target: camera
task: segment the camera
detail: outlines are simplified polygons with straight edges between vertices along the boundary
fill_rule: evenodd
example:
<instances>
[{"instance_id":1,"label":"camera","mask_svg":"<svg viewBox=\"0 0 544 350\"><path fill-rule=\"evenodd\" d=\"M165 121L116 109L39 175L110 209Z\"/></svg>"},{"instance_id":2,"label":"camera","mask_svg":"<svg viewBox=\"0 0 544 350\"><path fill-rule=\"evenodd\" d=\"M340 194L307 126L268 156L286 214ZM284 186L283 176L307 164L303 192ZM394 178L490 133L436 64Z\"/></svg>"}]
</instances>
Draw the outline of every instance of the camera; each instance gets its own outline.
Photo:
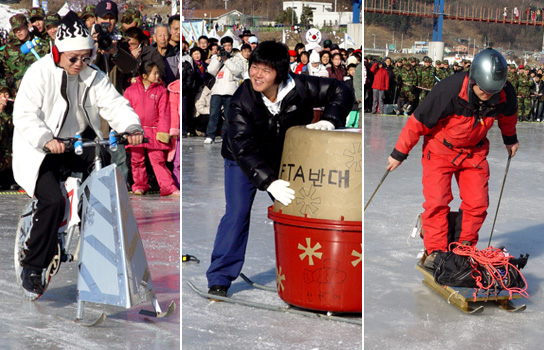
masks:
<instances>
[{"instance_id":1,"label":"camera","mask_svg":"<svg viewBox=\"0 0 544 350\"><path fill-rule=\"evenodd\" d=\"M218 55L222 58L228 58L230 57L230 53L228 51L224 50L226 49L222 46L219 47Z\"/></svg>"},{"instance_id":2,"label":"camera","mask_svg":"<svg viewBox=\"0 0 544 350\"><path fill-rule=\"evenodd\" d=\"M98 49L105 51L110 50L113 46L113 40L120 40L119 36L109 32L110 23L102 23L100 24L94 24L94 32L98 34L97 41L98 45Z\"/></svg>"}]
</instances>

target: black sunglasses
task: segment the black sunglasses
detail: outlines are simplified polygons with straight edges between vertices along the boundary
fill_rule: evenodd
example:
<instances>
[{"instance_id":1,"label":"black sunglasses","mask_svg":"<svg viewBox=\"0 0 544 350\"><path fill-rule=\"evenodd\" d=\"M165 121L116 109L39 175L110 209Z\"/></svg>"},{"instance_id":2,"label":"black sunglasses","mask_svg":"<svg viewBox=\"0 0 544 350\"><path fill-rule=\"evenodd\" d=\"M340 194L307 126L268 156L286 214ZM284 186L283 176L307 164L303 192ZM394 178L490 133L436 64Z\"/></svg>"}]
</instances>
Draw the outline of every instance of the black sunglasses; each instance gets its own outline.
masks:
<instances>
[{"instance_id":1,"label":"black sunglasses","mask_svg":"<svg viewBox=\"0 0 544 350\"><path fill-rule=\"evenodd\" d=\"M83 63L88 64L91 62L91 57L85 57L81 58L77 57L68 57L69 62L71 62L73 64L77 63L80 59Z\"/></svg>"}]
</instances>

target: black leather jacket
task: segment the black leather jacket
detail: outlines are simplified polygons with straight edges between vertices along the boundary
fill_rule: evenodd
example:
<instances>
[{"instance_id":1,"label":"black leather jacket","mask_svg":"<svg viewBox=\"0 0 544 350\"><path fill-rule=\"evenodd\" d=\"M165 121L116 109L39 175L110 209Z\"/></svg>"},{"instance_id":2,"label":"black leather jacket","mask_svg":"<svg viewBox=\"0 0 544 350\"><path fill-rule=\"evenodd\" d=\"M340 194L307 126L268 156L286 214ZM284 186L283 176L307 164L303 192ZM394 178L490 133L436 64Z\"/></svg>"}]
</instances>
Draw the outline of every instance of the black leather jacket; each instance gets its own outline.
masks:
<instances>
[{"instance_id":1,"label":"black leather jacket","mask_svg":"<svg viewBox=\"0 0 544 350\"><path fill-rule=\"evenodd\" d=\"M279 170L285 135L287 129L293 126L310 124L313 120L313 107L325 107L321 120L327 120L334 124L336 128L343 127L354 100L354 92L345 84L335 79L301 75L291 74L295 81L295 88L288 93L281 103L280 114L272 115L264 104L261 93L255 92L249 79L245 80L232 97L226 120L227 126L227 135L223 135L222 157L236 161L244 173L259 190L266 190L270 183L278 179L277 175Z\"/></svg>"}]
</instances>

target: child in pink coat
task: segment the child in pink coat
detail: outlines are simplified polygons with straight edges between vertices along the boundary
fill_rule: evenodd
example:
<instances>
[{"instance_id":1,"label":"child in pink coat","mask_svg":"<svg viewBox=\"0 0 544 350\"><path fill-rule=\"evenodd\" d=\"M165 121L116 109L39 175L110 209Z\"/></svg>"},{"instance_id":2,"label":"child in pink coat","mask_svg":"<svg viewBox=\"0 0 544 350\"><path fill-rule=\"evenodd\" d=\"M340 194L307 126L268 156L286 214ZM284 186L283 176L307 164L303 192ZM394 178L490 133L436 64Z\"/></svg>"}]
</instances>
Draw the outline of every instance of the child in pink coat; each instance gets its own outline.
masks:
<instances>
[{"instance_id":1,"label":"child in pink coat","mask_svg":"<svg viewBox=\"0 0 544 350\"><path fill-rule=\"evenodd\" d=\"M160 187L160 196L180 195L179 189L175 185L172 175L166 165L166 159L169 148L171 120L168 93L160 79L160 74L156 64L149 61L141 64L136 82L126 89L124 96L138 115L145 134L150 142L134 146L127 146L127 150L131 152L131 163L134 183L132 187L133 194L144 194L148 191L149 187L145 164L145 155L147 154Z\"/></svg>"}]
</instances>

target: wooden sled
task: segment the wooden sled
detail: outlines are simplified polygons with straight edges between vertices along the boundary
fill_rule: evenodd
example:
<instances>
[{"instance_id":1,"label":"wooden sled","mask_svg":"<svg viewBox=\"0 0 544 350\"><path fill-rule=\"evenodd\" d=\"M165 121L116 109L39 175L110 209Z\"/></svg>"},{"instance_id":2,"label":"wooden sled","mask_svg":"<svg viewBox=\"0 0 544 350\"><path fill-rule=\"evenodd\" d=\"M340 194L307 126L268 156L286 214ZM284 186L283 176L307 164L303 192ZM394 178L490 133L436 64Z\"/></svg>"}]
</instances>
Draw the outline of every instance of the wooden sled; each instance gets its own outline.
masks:
<instances>
[{"instance_id":1,"label":"wooden sled","mask_svg":"<svg viewBox=\"0 0 544 350\"><path fill-rule=\"evenodd\" d=\"M449 304L452 304L462 311L469 314L478 313L483 312L484 305L475 305L479 302L492 302L496 304L502 309L509 312L519 312L527 309L525 304L518 307L513 304L510 298L509 292L504 290L497 293L480 291L474 300L474 288L456 287L444 286L439 284L434 281L433 271L424 267L423 264L427 255L424 255L415 267L424 274L423 283L447 300ZM519 294L513 294L512 299L519 299L523 296Z\"/></svg>"}]
</instances>

